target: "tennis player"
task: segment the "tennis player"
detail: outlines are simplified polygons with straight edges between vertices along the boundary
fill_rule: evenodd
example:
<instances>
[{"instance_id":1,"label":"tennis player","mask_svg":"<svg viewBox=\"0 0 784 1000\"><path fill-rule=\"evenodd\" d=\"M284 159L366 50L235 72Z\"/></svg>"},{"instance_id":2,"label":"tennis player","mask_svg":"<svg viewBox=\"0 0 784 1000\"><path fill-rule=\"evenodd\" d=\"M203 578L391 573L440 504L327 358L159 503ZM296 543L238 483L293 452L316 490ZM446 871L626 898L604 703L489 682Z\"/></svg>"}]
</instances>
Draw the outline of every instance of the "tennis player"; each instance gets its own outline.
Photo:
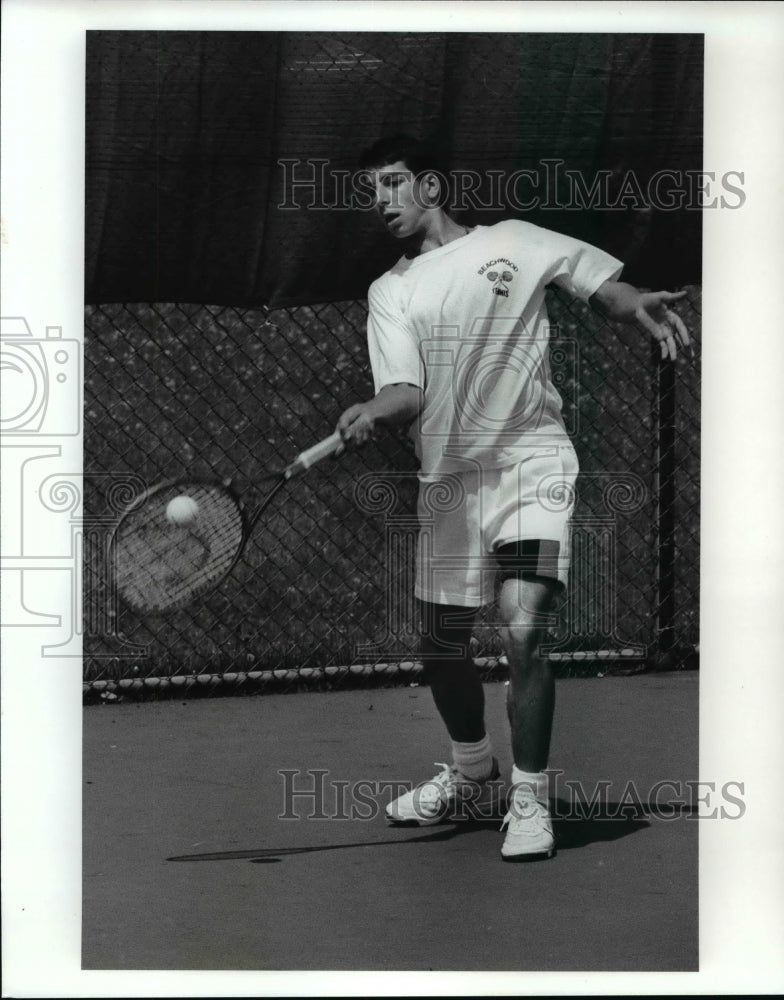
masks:
<instances>
[{"instance_id":1,"label":"tennis player","mask_svg":"<svg viewBox=\"0 0 784 1000\"><path fill-rule=\"evenodd\" d=\"M674 359L679 345L689 345L687 329L669 306L685 293L642 293L618 280L623 264L594 246L519 220L469 228L459 224L447 211L447 182L443 167L426 145L403 135L380 140L361 158L381 220L405 252L369 289L368 347L375 389L374 399L347 408L336 424L346 447L362 446L380 426L409 425L420 463L419 530L415 593L421 607L423 672L451 740L453 760L434 777L389 804L386 817L394 824L436 824L471 807L477 815L491 808L500 786L498 766L485 725L483 688L468 647L477 610L497 598L500 630L509 664L508 708L513 762L501 854L509 862L549 858L555 851L546 773L554 708L554 681L550 664L537 653L557 593L567 584L571 517L578 463L561 415L561 400L551 378L548 355L549 326L544 287L553 282L613 320L634 323L662 344L662 356Z\"/></svg>"}]
</instances>

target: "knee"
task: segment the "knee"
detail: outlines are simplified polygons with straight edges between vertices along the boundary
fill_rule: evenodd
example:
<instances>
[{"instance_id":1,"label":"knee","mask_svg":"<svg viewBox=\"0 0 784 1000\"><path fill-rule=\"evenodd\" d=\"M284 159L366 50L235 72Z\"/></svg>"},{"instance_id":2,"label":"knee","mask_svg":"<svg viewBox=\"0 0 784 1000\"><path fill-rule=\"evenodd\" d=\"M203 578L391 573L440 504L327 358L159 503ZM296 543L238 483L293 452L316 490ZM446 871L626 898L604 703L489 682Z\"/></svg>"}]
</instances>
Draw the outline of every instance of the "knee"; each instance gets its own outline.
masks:
<instances>
[{"instance_id":1,"label":"knee","mask_svg":"<svg viewBox=\"0 0 784 1000\"><path fill-rule=\"evenodd\" d=\"M524 661L536 655L541 639L550 624L553 599L558 585L556 581L544 580L518 580L505 582L502 588L499 601L499 609L503 623L501 634L509 657Z\"/></svg>"},{"instance_id":2,"label":"knee","mask_svg":"<svg viewBox=\"0 0 784 1000\"><path fill-rule=\"evenodd\" d=\"M546 627L539 622L534 623L527 614L511 618L501 629L501 635L508 661L512 679L525 677L529 675L538 675L549 669L549 662L541 657L540 648L547 632Z\"/></svg>"},{"instance_id":3,"label":"knee","mask_svg":"<svg viewBox=\"0 0 784 1000\"><path fill-rule=\"evenodd\" d=\"M476 675L476 668L473 661L469 634L461 637L451 636L449 642L438 641L423 635L420 645L420 659L422 663L422 678L424 683L432 687L448 688L465 683L467 677Z\"/></svg>"},{"instance_id":4,"label":"knee","mask_svg":"<svg viewBox=\"0 0 784 1000\"><path fill-rule=\"evenodd\" d=\"M521 684L526 684L535 680L547 680L553 677L552 667L547 657L541 655L540 649L541 639L541 632L532 628L512 628L507 630L504 640L505 649L507 656L511 684L509 694Z\"/></svg>"},{"instance_id":5,"label":"knee","mask_svg":"<svg viewBox=\"0 0 784 1000\"><path fill-rule=\"evenodd\" d=\"M508 657L516 661L533 657L537 651L541 636L541 630L534 625L524 622L510 622L501 629L502 638Z\"/></svg>"},{"instance_id":6,"label":"knee","mask_svg":"<svg viewBox=\"0 0 784 1000\"><path fill-rule=\"evenodd\" d=\"M420 639L420 656L424 664L439 665L465 661L471 659L471 639L472 631L470 627L442 627L437 629L423 630Z\"/></svg>"},{"instance_id":7,"label":"knee","mask_svg":"<svg viewBox=\"0 0 784 1000\"><path fill-rule=\"evenodd\" d=\"M423 638L420 645L420 658L423 668L423 680L428 683L453 676L458 673L461 666L469 661L468 651L452 645L445 646L428 638Z\"/></svg>"},{"instance_id":8,"label":"knee","mask_svg":"<svg viewBox=\"0 0 784 1000\"><path fill-rule=\"evenodd\" d=\"M432 643L423 638L420 644L420 660L422 664L422 674L423 680L426 684L430 684L439 675L441 662L434 648Z\"/></svg>"}]
</instances>

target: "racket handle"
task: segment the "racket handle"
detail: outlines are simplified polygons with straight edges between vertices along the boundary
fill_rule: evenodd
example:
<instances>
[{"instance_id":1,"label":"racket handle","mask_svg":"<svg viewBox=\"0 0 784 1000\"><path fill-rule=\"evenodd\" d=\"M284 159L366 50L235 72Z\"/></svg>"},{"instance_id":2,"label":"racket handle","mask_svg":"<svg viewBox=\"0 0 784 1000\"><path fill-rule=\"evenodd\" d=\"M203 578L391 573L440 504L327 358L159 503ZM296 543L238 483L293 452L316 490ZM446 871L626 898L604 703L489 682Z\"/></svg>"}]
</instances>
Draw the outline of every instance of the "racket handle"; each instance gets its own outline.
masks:
<instances>
[{"instance_id":1,"label":"racket handle","mask_svg":"<svg viewBox=\"0 0 784 1000\"><path fill-rule=\"evenodd\" d=\"M312 447L300 453L294 461L286 469L283 475L286 479L305 471L316 463L333 454L340 447L342 440L339 432L335 432Z\"/></svg>"}]
</instances>

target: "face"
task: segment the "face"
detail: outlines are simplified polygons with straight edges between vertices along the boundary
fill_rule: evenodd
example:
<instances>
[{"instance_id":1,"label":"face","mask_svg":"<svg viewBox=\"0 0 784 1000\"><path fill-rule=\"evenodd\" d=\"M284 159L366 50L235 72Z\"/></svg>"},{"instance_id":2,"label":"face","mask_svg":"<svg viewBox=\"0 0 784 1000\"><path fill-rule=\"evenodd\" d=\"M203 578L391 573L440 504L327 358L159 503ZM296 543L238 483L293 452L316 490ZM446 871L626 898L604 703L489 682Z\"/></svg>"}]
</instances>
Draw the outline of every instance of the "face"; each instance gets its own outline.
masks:
<instances>
[{"instance_id":1,"label":"face","mask_svg":"<svg viewBox=\"0 0 784 1000\"><path fill-rule=\"evenodd\" d=\"M399 239L403 239L423 233L426 228L429 210L425 207L428 194L428 178L416 180L411 171L402 160L395 163L381 167L369 172L370 181L375 193L376 211L390 234Z\"/></svg>"}]
</instances>

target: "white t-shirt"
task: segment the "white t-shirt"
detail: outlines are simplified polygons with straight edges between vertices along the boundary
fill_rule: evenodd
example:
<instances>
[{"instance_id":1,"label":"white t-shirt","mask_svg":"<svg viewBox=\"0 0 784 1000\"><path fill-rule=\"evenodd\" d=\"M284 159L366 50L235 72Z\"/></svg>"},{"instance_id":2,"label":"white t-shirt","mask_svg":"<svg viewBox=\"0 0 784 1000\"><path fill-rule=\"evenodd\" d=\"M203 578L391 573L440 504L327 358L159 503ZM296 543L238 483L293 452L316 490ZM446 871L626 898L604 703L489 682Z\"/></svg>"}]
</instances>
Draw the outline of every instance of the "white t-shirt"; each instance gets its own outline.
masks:
<instances>
[{"instance_id":1,"label":"white t-shirt","mask_svg":"<svg viewBox=\"0 0 784 1000\"><path fill-rule=\"evenodd\" d=\"M618 278L623 265L611 255L580 241L521 221L507 220L490 227L477 227L462 237L411 259L402 258L369 288L368 345L376 393L385 385L406 382L424 391L424 409L411 430L423 475L466 469L466 462L486 469L503 467L522 460L530 448L568 440L561 415L562 400L551 380L549 358L550 324L545 305L545 286L553 281L586 302L605 280Z\"/></svg>"}]
</instances>

